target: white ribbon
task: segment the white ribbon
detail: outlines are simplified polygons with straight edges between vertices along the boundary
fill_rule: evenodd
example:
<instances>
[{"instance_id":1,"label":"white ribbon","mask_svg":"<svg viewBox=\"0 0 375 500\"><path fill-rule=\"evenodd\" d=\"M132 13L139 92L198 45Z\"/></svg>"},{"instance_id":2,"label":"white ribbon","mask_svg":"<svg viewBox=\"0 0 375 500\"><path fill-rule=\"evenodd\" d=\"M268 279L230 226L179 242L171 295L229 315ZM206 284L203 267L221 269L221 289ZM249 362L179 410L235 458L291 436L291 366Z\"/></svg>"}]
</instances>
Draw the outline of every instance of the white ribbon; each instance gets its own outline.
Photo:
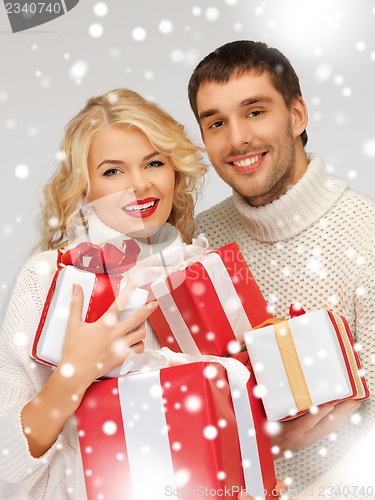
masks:
<instances>
[{"instance_id":1,"label":"white ribbon","mask_svg":"<svg viewBox=\"0 0 375 500\"><path fill-rule=\"evenodd\" d=\"M179 240L177 240L172 244L147 258L142 259L138 261L136 266L129 270L125 275L134 281L138 286L142 286L160 279L165 279L165 277L179 270L182 270L198 260L208 251L208 241L202 233L197 238L193 240L192 244L186 244Z\"/></svg>"},{"instance_id":2,"label":"white ribbon","mask_svg":"<svg viewBox=\"0 0 375 500\"><path fill-rule=\"evenodd\" d=\"M176 488L173 466L167 430L167 424L164 411L163 397L160 385L160 368L196 362L218 362L226 369L237 423L246 489L253 496L264 500L264 488L256 438L255 427L246 386L250 376L248 369L238 360L213 356L193 356L174 352L166 348L155 351L146 351L138 357L138 371L119 379L119 391L129 464L133 488L134 500L143 500L146 496L145 490L149 491L149 498L164 500L166 493L166 487ZM152 365L152 370L147 372Z\"/></svg>"},{"instance_id":3,"label":"white ribbon","mask_svg":"<svg viewBox=\"0 0 375 500\"><path fill-rule=\"evenodd\" d=\"M196 344L184 319L180 313L175 302L172 297L165 281L160 280L152 284L151 287L156 299L163 314L170 327L179 346L182 351L187 354L198 355L200 354L199 348Z\"/></svg>"},{"instance_id":4,"label":"white ribbon","mask_svg":"<svg viewBox=\"0 0 375 500\"><path fill-rule=\"evenodd\" d=\"M223 309L230 325L239 343L243 343L243 334L253 328L249 320L226 268L222 260L218 254L213 252L202 256L195 256L194 263L200 262L205 269L218 296ZM176 304L172 297L164 278L160 278L151 284L151 288L159 304L161 310L174 335L177 342L182 351L188 354L199 354L199 349L192 336L189 329L180 313ZM189 264L192 263L189 259Z\"/></svg>"},{"instance_id":5,"label":"white ribbon","mask_svg":"<svg viewBox=\"0 0 375 500\"><path fill-rule=\"evenodd\" d=\"M163 398L160 383L160 371L152 371L141 375L134 374L119 378L118 384L121 407L129 464L133 496L134 500L143 500L147 498L158 500L166 499L166 488L171 487L174 491L176 487L173 466L167 431L167 424L164 411Z\"/></svg>"},{"instance_id":6,"label":"white ribbon","mask_svg":"<svg viewBox=\"0 0 375 500\"><path fill-rule=\"evenodd\" d=\"M237 338L238 342L243 343L243 334L253 328L248 318L231 279L225 266L219 255L213 252L205 256L205 258L200 261L206 270L214 287L231 327Z\"/></svg>"}]
</instances>

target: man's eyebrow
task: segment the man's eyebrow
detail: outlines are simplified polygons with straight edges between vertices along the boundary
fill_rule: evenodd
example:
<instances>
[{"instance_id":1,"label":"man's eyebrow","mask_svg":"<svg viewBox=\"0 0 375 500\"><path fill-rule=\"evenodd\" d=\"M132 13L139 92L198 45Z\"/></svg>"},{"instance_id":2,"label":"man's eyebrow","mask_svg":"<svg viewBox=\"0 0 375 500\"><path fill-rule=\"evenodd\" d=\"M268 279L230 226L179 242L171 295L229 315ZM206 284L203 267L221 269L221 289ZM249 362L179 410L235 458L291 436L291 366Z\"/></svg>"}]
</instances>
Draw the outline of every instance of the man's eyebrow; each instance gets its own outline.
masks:
<instances>
[{"instance_id":1,"label":"man's eyebrow","mask_svg":"<svg viewBox=\"0 0 375 500\"><path fill-rule=\"evenodd\" d=\"M240 102L240 106L244 107L249 105L267 103L271 103L272 101L273 100L269 97L263 96L253 96L255 97L247 98Z\"/></svg>"},{"instance_id":2,"label":"man's eyebrow","mask_svg":"<svg viewBox=\"0 0 375 500\"><path fill-rule=\"evenodd\" d=\"M121 160L107 159L103 160L97 167L98 168L104 164L118 165L122 165L125 163ZM142 161L146 161L160 154L158 151L155 151L145 156Z\"/></svg>"},{"instance_id":3,"label":"man's eyebrow","mask_svg":"<svg viewBox=\"0 0 375 500\"><path fill-rule=\"evenodd\" d=\"M272 102L272 99L268 97L262 96L254 96L256 97L247 98L241 101L239 104L240 107L243 107L255 104L270 103ZM199 114L199 117L202 121L202 119L210 117L216 114L220 114L220 110L215 108L212 108L207 110L203 111Z\"/></svg>"},{"instance_id":4,"label":"man's eyebrow","mask_svg":"<svg viewBox=\"0 0 375 500\"><path fill-rule=\"evenodd\" d=\"M212 108L214 109L209 109L200 113L199 114L199 118L202 119L207 118L214 115L219 113L219 110Z\"/></svg>"}]
</instances>

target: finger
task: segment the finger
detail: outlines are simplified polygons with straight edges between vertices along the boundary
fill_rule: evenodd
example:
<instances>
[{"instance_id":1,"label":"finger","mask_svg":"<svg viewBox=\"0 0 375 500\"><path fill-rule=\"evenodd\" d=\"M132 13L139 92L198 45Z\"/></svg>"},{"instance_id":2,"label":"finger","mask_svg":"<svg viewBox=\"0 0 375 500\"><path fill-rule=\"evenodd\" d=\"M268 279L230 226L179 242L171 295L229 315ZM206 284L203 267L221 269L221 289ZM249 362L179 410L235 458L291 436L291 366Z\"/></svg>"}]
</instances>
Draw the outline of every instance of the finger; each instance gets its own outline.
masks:
<instances>
[{"instance_id":1,"label":"finger","mask_svg":"<svg viewBox=\"0 0 375 500\"><path fill-rule=\"evenodd\" d=\"M278 479L277 480L274 490L278 492L278 497L282 496L286 494L288 489L288 485L282 480Z\"/></svg>"},{"instance_id":2,"label":"finger","mask_svg":"<svg viewBox=\"0 0 375 500\"><path fill-rule=\"evenodd\" d=\"M84 301L83 291L81 286L77 284L73 284L72 291L72 295L68 323L81 323L82 319L83 299Z\"/></svg>"},{"instance_id":3,"label":"finger","mask_svg":"<svg viewBox=\"0 0 375 500\"><path fill-rule=\"evenodd\" d=\"M158 306L157 301L152 301L142 307L137 311L133 314L127 318L119 321L118 324L118 333L129 332L138 327L142 323L144 323L150 314L155 311Z\"/></svg>"},{"instance_id":4,"label":"finger","mask_svg":"<svg viewBox=\"0 0 375 500\"><path fill-rule=\"evenodd\" d=\"M121 338L124 338L128 346L131 348L136 344L139 342L143 342L145 338L146 334L145 328L143 325L128 333L123 337Z\"/></svg>"},{"instance_id":5,"label":"finger","mask_svg":"<svg viewBox=\"0 0 375 500\"><path fill-rule=\"evenodd\" d=\"M141 354L144 350L145 347L144 342L143 340L133 345L129 348L137 354Z\"/></svg>"},{"instance_id":6,"label":"finger","mask_svg":"<svg viewBox=\"0 0 375 500\"><path fill-rule=\"evenodd\" d=\"M334 404L325 404L316 407L317 411L315 412L310 412L295 419L286 422L283 424L289 427L294 427L296 431L300 428L301 432L306 432L312 429L334 409Z\"/></svg>"},{"instance_id":7,"label":"finger","mask_svg":"<svg viewBox=\"0 0 375 500\"><path fill-rule=\"evenodd\" d=\"M317 424L315 428L310 431L309 436L310 438L310 433L312 433L314 439L315 436L322 437L335 431L360 407L360 402L353 400L349 400L340 403L336 405L332 411L322 420Z\"/></svg>"}]
</instances>

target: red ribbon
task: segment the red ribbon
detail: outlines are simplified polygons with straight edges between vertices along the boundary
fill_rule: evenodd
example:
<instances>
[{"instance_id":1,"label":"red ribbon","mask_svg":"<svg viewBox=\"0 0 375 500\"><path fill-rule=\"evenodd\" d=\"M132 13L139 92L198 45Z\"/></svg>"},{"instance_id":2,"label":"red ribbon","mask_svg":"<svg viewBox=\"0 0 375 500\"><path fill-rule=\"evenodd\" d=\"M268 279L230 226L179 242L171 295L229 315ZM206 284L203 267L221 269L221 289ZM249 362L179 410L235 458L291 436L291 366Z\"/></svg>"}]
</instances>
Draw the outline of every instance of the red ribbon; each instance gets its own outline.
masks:
<instances>
[{"instance_id":1,"label":"red ribbon","mask_svg":"<svg viewBox=\"0 0 375 500\"><path fill-rule=\"evenodd\" d=\"M300 304L292 303L290 306L290 311L289 309L290 317L293 318L302 315L306 313L305 311Z\"/></svg>"},{"instance_id":2,"label":"red ribbon","mask_svg":"<svg viewBox=\"0 0 375 500\"><path fill-rule=\"evenodd\" d=\"M79 244L74 248L63 253L59 252L58 265L72 265L80 269L98 274L117 275L122 274L135 266L138 257L140 252L140 247L133 238L128 240L124 240L125 253L112 244L106 243L102 248L98 245L93 244L89 242L83 242ZM83 263L86 257L88 263Z\"/></svg>"}]
</instances>

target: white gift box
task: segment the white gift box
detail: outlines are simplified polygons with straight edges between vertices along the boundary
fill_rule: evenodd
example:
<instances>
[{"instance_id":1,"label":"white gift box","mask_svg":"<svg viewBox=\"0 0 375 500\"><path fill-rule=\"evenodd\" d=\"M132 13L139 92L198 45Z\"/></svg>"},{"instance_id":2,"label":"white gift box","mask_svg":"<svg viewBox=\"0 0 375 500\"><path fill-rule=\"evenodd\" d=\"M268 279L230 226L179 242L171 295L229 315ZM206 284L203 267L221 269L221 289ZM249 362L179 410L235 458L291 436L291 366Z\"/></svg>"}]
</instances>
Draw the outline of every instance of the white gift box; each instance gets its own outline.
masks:
<instances>
[{"instance_id":1,"label":"white gift box","mask_svg":"<svg viewBox=\"0 0 375 500\"><path fill-rule=\"evenodd\" d=\"M362 400L370 396L358 355L355 350L352 336L345 318L326 310L322 309L252 330L245 334L245 340L267 416L269 420L288 419L308 411L310 407L351 398Z\"/></svg>"},{"instance_id":2,"label":"white gift box","mask_svg":"<svg viewBox=\"0 0 375 500\"><path fill-rule=\"evenodd\" d=\"M78 284L83 288L84 301L82 313L82 320L87 320L92 303L96 284L97 284L97 275L92 272L85 271L69 265L60 269L54 279L47 297L46 303L32 347L31 352L31 357L46 364L57 365L61 359L63 342L65 335L69 315L73 284ZM124 319L135 312L147 302L148 293L145 289L136 288L131 294L124 310L121 312L120 319ZM116 377L127 371L127 364L129 360L127 359L124 363L107 374L106 377ZM121 292L125 284L119 280L117 290L110 291L116 295ZM111 286L110 281L108 281L108 286Z\"/></svg>"}]
</instances>

